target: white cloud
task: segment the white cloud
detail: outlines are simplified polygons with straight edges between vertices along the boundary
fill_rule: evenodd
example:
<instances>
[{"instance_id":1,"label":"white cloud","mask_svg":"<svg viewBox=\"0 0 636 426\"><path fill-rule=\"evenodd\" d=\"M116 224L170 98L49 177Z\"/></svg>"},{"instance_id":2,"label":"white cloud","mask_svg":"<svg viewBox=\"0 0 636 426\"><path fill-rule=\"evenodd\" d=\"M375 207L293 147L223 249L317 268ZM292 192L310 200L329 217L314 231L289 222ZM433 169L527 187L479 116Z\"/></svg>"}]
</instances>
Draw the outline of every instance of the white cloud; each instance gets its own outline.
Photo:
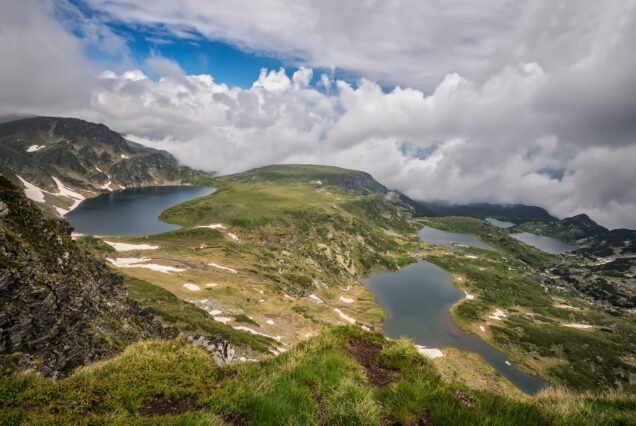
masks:
<instances>
[{"instance_id":1,"label":"white cloud","mask_svg":"<svg viewBox=\"0 0 636 426\"><path fill-rule=\"evenodd\" d=\"M482 81L492 73L511 63L539 62L548 72L599 59L599 53L620 42L621 34L633 23L634 3L630 0L603 2L592 0L542 0L530 2L511 0L451 1L437 2L414 0L357 2L298 0L291 4L284 0L267 0L256 2L245 0L196 0L139 2L132 0L86 0L90 5L110 15L114 20L163 28L176 34L195 31L207 38L227 41L242 48L296 59L299 63L317 67L337 67L361 74L372 80L429 89L437 85L444 75L456 72L474 81Z\"/></svg>"},{"instance_id":2,"label":"white cloud","mask_svg":"<svg viewBox=\"0 0 636 426\"><path fill-rule=\"evenodd\" d=\"M290 78L282 71L263 71L250 89L233 88L215 83L210 76L165 77L158 81L130 78L138 72L125 73L107 80L108 84L95 94L92 114L121 131L132 133L144 143L171 151L185 164L222 173L231 173L271 163L296 162L331 164L366 170L385 183L419 199L448 200L456 202L522 202L545 206L556 215L565 216L587 211L610 226L636 225L625 211L633 212L636 194L629 184L636 178L631 163L636 147L581 147L571 141L563 140L547 118L533 107L552 81L536 63L505 68L480 84L454 74L448 75L430 95L414 89L396 89L386 94L376 83L363 79L357 87L338 80L336 93L326 94L298 81L307 81L308 69ZM542 172L547 169L566 170L561 181Z\"/></svg>"},{"instance_id":3,"label":"white cloud","mask_svg":"<svg viewBox=\"0 0 636 426\"><path fill-rule=\"evenodd\" d=\"M512 1L446 2L435 10L426 2L388 2L350 3L335 9L329 2L296 2L292 8L274 0L255 3L185 0L180 3L157 1L151 5L127 0L88 1L125 23L161 24L174 33L191 38L193 28L209 38L228 40L242 47L296 57L305 65L289 77L284 70L263 70L251 88L230 87L207 75L187 75L178 64L156 53L139 66L102 71L81 54L87 38L77 38L54 19L52 2L33 0L5 2L0 20L0 55L11 60L0 62L2 111L77 116L106 124L145 143L174 153L184 164L225 174L272 163L306 162L339 165L369 171L379 180L416 198L455 201L521 202L544 206L559 217L585 212L606 225L636 227L635 159L636 155L636 30L634 1L620 0L610 3L579 1L517 3ZM323 73L316 88L312 86L312 64L357 71L364 76L355 86ZM373 80L398 82L399 86L388 92ZM98 40L117 40L104 31Z\"/></svg>"}]
</instances>

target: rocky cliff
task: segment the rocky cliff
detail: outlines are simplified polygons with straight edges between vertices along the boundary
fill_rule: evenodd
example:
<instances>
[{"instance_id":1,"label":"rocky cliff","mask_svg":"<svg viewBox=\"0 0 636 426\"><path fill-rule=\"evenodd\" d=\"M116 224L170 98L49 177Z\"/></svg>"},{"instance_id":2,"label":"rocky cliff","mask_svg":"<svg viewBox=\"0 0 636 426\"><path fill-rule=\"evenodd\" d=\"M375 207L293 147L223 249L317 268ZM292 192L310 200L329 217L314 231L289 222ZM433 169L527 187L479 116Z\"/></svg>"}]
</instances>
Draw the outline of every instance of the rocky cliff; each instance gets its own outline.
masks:
<instances>
[{"instance_id":1,"label":"rocky cliff","mask_svg":"<svg viewBox=\"0 0 636 426\"><path fill-rule=\"evenodd\" d=\"M71 227L63 220L46 217L36 205L25 197L21 190L0 174L0 368L4 373L17 369L34 369L47 376L61 376L78 366L107 357L132 342L144 338L160 337L164 333L157 319L130 299L124 286L122 277L110 271L103 262L80 249L70 238Z\"/></svg>"}]
</instances>

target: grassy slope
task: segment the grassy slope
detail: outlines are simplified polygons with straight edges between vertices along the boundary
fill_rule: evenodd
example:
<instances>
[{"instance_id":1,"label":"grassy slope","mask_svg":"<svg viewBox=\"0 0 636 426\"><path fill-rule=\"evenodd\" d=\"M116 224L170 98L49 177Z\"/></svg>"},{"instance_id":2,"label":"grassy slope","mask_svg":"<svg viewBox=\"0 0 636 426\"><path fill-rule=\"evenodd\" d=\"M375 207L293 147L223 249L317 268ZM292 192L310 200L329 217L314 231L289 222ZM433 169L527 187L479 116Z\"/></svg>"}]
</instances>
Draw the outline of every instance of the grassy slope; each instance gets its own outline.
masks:
<instances>
[{"instance_id":1,"label":"grassy slope","mask_svg":"<svg viewBox=\"0 0 636 426\"><path fill-rule=\"evenodd\" d=\"M148 308L156 315L160 317L165 326L172 327L177 331L189 334L200 334L220 337L239 347L246 347L263 352L267 352L274 342L270 339L236 330L229 326L213 320L208 313L190 303L180 299L172 293L159 287L142 280L128 276L125 276L125 282L130 295L141 305Z\"/></svg>"},{"instance_id":2,"label":"grassy slope","mask_svg":"<svg viewBox=\"0 0 636 426\"><path fill-rule=\"evenodd\" d=\"M163 213L163 220L188 226L224 223L239 231L242 241L240 246L214 238L224 246L225 257L259 279L273 285L278 294L306 295L316 291L315 282L323 282L335 290L353 282L351 274L343 273L343 265L354 265L359 276L379 268L392 269L412 261L410 254L415 243L408 238L417 228L403 210L362 188L362 194L350 191L351 186L341 186L342 180L357 176L355 172L312 166L274 166L233 176L203 180L219 189L214 195L176 206ZM507 232L478 219L449 217L428 219L425 224L450 231L469 233L498 248L497 252L473 250L481 256L475 260L447 252L426 257L430 261L467 280L459 284L478 298L461 303L452 310L455 317L465 328L478 334L508 353L516 362L556 382L580 389L611 388L616 379L626 384L630 367L624 360L633 350L629 345L633 321L622 317L614 318L599 310L584 304L579 312L555 308L554 295L577 307L578 302L567 294L549 295L531 277L538 269L555 262L553 257L509 237ZM172 255L186 256L188 250L181 243L201 240L199 233L209 230L186 229L153 237L142 242L169 243ZM329 323L316 305L293 303L292 311L304 320L316 324ZM512 314L508 321L494 324L484 334L477 328L495 308L503 308ZM210 294L240 305L248 313L269 314L240 301L239 294L228 294L217 291ZM577 330L561 326L570 322L591 323L606 330ZM315 246L325 242L333 253L338 249L345 261L339 262ZM358 319L377 318L366 313L367 307L349 314ZM406 236L399 240L386 233L385 229L401 230Z\"/></svg>"},{"instance_id":3,"label":"grassy slope","mask_svg":"<svg viewBox=\"0 0 636 426\"><path fill-rule=\"evenodd\" d=\"M442 381L431 362L419 356L412 345L405 341L388 341L378 334L366 333L354 327L330 328L279 357L257 363L249 363L221 368L215 367L206 353L179 340L141 343L131 346L119 357L81 369L66 379L58 381L48 380L26 374L0 379L0 424L184 424L193 425L235 423L309 425L316 424L349 424L370 425L386 423L416 424L419 419L436 424L540 425L578 425L629 424L636 409L636 398L632 395L584 396L574 397L561 393L545 393L534 399L513 399L484 392L470 390L459 384L448 384Z\"/></svg>"},{"instance_id":4,"label":"grassy slope","mask_svg":"<svg viewBox=\"0 0 636 426\"><path fill-rule=\"evenodd\" d=\"M506 236L504 231L477 219L448 217L431 219L428 224L444 230L473 234L498 248L499 252L471 249L480 259L469 259L460 254L437 250L423 253L425 258L462 279L458 284L477 297L473 300L465 300L453 308L453 316L463 327L480 335L511 355L519 364L529 366L554 382L574 388L595 390L614 387L618 381L629 388L629 373L636 373L636 369L626 361L636 352L632 333L636 326L633 316L608 311L584 302L561 290L542 286L532 279L538 268L549 263L553 258ZM498 307L510 312L507 321L496 323L491 321L487 333L480 332L478 326L488 322L487 316ZM581 330L564 327L565 323L579 323L596 325L595 329ZM566 304L576 309L560 309L555 304Z\"/></svg>"},{"instance_id":5,"label":"grassy slope","mask_svg":"<svg viewBox=\"0 0 636 426\"><path fill-rule=\"evenodd\" d=\"M343 273L343 265L361 275L378 268L393 269L411 261L407 247L399 246L394 236L387 234L386 228L411 233L417 228L408 219L408 210L385 200L382 195L374 195L365 189L363 194L350 192L337 185L315 185L312 178L323 176L315 173L316 166L308 166L313 173L302 174L295 167L294 179L277 180L270 180L270 175L251 172L232 177L205 180L218 189L214 195L178 205L163 212L160 220L185 226L198 226L213 223L223 223L240 230L242 242L255 248L260 259L256 266L262 276L281 281L281 285L288 291L303 294L311 288L300 276L323 280L329 285L338 284L346 285L351 277ZM298 260L290 263L295 266L278 274L271 273L281 269L273 260L272 255L283 250L287 251ZM307 266L306 258L312 258L319 267ZM328 175L338 184L335 172ZM330 250L318 248L319 244L327 245ZM331 168L323 168L332 173Z\"/></svg>"}]
</instances>

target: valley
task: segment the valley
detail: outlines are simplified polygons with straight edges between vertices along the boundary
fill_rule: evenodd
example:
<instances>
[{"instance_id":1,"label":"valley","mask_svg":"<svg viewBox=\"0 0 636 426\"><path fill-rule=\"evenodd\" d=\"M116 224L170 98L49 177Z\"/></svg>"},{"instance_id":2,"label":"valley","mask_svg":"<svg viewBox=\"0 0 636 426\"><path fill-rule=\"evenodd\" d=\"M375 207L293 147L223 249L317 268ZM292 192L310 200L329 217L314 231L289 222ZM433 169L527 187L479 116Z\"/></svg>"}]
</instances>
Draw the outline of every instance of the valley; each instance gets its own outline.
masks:
<instances>
[{"instance_id":1,"label":"valley","mask_svg":"<svg viewBox=\"0 0 636 426\"><path fill-rule=\"evenodd\" d=\"M541 284L540 274L557 263L560 258L517 241L505 230L478 219L459 217L416 217L407 203L390 201L388 191L357 172L313 166L274 166L237 175L217 178L200 178L195 184L216 187L215 194L171 207L161 214L161 220L183 226L177 230L161 234L133 237L103 237L111 250L100 254L124 274L158 285L207 312L214 319L233 328L274 340L272 352L278 353L318 333L323 326L353 323L370 330L381 330L387 315L359 279L380 270L397 270L422 258L452 273L455 285L471 296L453 306L452 315L460 326L507 354L514 366L559 385L580 390L631 388L635 371L629 357L636 349L633 345L634 317L628 313L611 312L560 287ZM419 232L423 226L442 235ZM593 365L592 374L585 366Z\"/></svg>"}]
</instances>

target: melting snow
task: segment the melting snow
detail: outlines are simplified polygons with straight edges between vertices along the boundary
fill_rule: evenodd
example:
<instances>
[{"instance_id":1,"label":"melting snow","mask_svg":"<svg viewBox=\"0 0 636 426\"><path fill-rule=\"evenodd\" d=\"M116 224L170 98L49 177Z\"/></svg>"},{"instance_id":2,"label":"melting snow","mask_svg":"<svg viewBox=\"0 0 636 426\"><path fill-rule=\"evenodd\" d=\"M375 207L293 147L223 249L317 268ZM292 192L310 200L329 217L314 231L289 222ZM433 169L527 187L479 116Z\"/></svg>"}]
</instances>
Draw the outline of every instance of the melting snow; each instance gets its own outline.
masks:
<instances>
[{"instance_id":1,"label":"melting snow","mask_svg":"<svg viewBox=\"0 0 636 426\"><path fill-rule=\"evenodd\" d=\"M565 309L576 310L580 309L579 308L564 304L555 304L554 306L558 308Z\"/></svg>"},{"instance_id":2,"label":"melting snow","mask_svg":"<svg viewBox=\"0 0 636 426\"><path fill-rule=\"evenodd\" d=\"M344 320L350 323L351 324L355 324L356 322L356 320L354 318L350 317L343 313L340 309L336 308L333 310Z\"/></svg>"},{"instance_id":3,"label":"melting snow","mask_svg":"<svg viewBox=\"0 0 636 426\"><path fill-rule=\"evenodd\" d=\"M312 294L308 296L308 299L315 303L319 304L323 304L324 303L323 300L316 296Z\"/></svg>"},{"instance_id":4,"label":"melting snow","mask_svg":"<svg viewBox=\"0 0 636 426\"><path fill-rule=\"evenodd\" d=\"M581 329L586 329L593 328L593 326L592 325L576 323L571 323L569 324L565 324L566 327Z\"/></svg>"},{"instance_id":5,"label":"melting snow","mask_svg":"<svg viewBox=\"0 0 636 426\"><path fill-rule=\"evenodd\" d=\"M182 272L187 269L178 268L164 265L144 263L150 261L150 258L119 258L113 259L107 258L107 260L116 266L122 268L142 268L164 273L178 272Z\"/></svg>"},{"instance_id":6,"label":"melting snow","mask_svg":"<svg viewBox=\"0 0 636 426\"><path fill-rule=\"evenodd\" d=\"M192 283L186 283L182 286L191 291L199 291L200 289L201 288L197 285Z\"/></svg>"},{"instance_id":7,"label":"melting snow","mask_svg":"<svg viewBox=\"0 0 636 426\"><path fill-rule=\"evenodd\" d=\"M46 147L44 146L46 145L33 145L29 147L28 147L26 151L28 153L35 152L40 150Z\"/></svg>"},{"instance_id":8,"label":"melting snow","mask_svg":"<svg viewBox=\"0 0 636 426\"><path fill-rule=\"evenodd\" d=\"M495 310L493 314L491 314L488 318L493 320L497 320L499 321L506 318L507 316L507 314L499 308Z\"/></svg>"},{"instance_id":9,"label":"melting snow","mask_svg":"<svg viewBox=\"0 0 636 426\"><path fill-rule=\"evenodd\" d=\"M103 241L107 244L111 246L120 252L139 250L152 250L157 249L160 247L155 245L139 244L132 244L112 242L108 241Z\"/></svg>"},{"instance_id":10,"label":"melting snow","mask_svg":"<svg viewBox=\"0 0 636 426\"><path fill-rule=\"evenodd\" d=\"M27 197L33 201L41 203L45 202L44 193L48 193L48 192L30 183L19 176L16 177L22 182L25 187L24 191Z\"/></svg>"},{"instance_id":11,"label":"melting snow","mask_svg":"<svg viewBox=\"0 0 636 426\"><path fill-rule=\"evenodd\" d=\"M65 197L70 198L75 201L71 207L70 207L69 211L75 209L85 198L83 195L67 187L57 178L52 176L52 178L56 184L58 188L58 193L54 195L64 196Z\"/></svg>"},{"instance_id":12,"label":"melting snow","mask_svg":"<svg viewBox=\"0 0 636 426\"><path fill-rule=\"evenodd\" d=\"M218 223L216 224L212 224L208 225L198 226L195 228L200 228L219 229L225 229L225 226L222 224Z\"/></svg>"},{"instance_id":13,"label":"melting snow","mask_svg":"<svg viewBox=\"0 0 636 426\"><path fill-rule=\"evenodd\" d=\"M237 272L235 269L223 266L217 264L212 262L213 263L208 263L208 266L211 266L217 269L226 271L232 273L237 274Z\"/></svg>"},{"instance_id":14,"label":"melting snow","mask_svg":"<svg viewBox=\"0 0 636 426\"><path fill-rule=\"evenodd\" d=\"M418 352L419 353L424 356L431 359L437 358L444 357L443 353L440 349L436 348L428 348L424 346L416 345L415 346Z\"/></svg>"},{"instance_id":15,"label":"melting snow","mask_svg":"<svg viewBox=\"0 0 636 426\"><path fill-rule=\"evenodd\" d=\"M281 336L272 336L262 333L256 331L244 326L235 326L232 328L239 330L246 331L252 334L258 335L270 338L280 342L281 340Z\"/></svg>"}]
</instances>

